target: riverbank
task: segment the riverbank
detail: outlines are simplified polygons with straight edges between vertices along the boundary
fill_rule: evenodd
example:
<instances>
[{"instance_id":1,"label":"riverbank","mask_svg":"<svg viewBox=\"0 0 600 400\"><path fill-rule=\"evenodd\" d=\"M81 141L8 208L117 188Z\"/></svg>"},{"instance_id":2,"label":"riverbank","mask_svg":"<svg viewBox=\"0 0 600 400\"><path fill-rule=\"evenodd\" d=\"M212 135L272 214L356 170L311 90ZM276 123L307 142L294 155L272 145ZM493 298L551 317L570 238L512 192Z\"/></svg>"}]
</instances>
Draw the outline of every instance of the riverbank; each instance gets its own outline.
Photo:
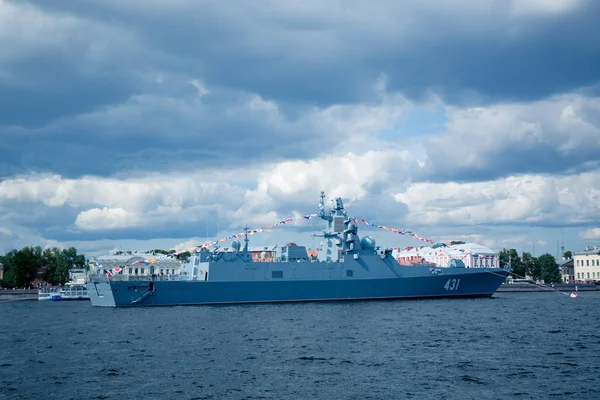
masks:
<instances>
[{"instance_id":1,"label":"riverbank","mask_svg":"<svg viewBox=\"0 0 600 400\"><path fill-rule=\"evenodd\" d=\"M16 289L14 290L0 290L0 302L15 301L34 300L38 300L38 289Z\"/></svg>"},{"instance_id":2,"label":"riverbank","mask_svg":"<svg viewBox=\"0 0 600 400\"><path fill-rule=\"evenodd\" d=\"M600 290L598 286L594 284L555 284L553 288L551 285L544 285L548 287L546 287L534 284L502 284L500 288L496 292L540 292L561 291L565 292L574 291L595 291Z\"/></svg>"}]
</instances>

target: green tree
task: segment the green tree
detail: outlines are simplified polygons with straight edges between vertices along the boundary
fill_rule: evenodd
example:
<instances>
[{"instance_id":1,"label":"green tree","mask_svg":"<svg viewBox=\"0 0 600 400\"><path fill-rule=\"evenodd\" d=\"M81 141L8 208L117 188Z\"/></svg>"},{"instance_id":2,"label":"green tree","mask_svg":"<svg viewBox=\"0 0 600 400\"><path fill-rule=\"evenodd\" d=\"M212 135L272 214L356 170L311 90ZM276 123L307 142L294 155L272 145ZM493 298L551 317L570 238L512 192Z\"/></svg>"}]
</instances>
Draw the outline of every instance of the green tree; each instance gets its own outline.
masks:
<instances>
[{"instance_id":1,"label":"green tree","mask_svg":"<svg viewBox=\"0 0 600 400\"><path fill-rule=\"evenodd\" d=\"M63 252L65 256L68 260L72 267L80 268L84 268L87 267L86 261L85 259L85 255L81 254L78 254L77 248L71 247L70 248L63 250Z\"/></svg>"},{"instance_id":2,"label":"green tree","mask_svg":"<svg viewBox=\"0 0 600 400\"><path fill-rule=\"evenodd\" d=\"M176 258L184 263L190 262L189 261L190 256L191 258L191 253L188 251L184 252L183 252L176 255Z\"/></svg>"},{"instance_id":3,"label":"green tree","mask_svg":"<svg viewBox=\"0 0 600 400\"><path fill-rule=\"evenodd\" d=\"M573 257L572 252L569 250L567 251L563 254L563 258L566 259L572 259Z\"/></svg>"},{"instance_id":4,"label":"green tree","mask_svg":"<svg viewBox=\"0 0 600 400\"><path fill-rule=\"evenodd\" d=\"M31 283L37 276L37 270L42 267L46 267L43 277L46 281L52 284L65 284L69 279L69 270L74 267L82 268L86 266L85 256L77 253L77 250L73 247L62 250L58 248L54 248L42 250L40 246L34 247L25 247L20 250L12 250L2 257L2 262L4 265L4 279L0 285L6 287L24 287Z\"/></svg>"},{"instance_id":5,"label":"green tree","mask_svg":"<svg viewBox=\"0 0 600 400\"><path fill-rule=\"evenodd\" d=\"M18 287L27 287L37 276L37 269L43 266L42 251L41 246L31 247L27 246L20 250L15 252L10 261L9 281L11 285Z\"/></svg>"},{"instance_id":6,"label":"green tree","mask_svg":"<svg viewBox=\"0 0 600 400\"><path fill-rule=\"evenodd\" d=\"M502 266L510 266L513 270L514 274L518 276L526 276L526 271L525 266L522 261L515 249L503 249L499 254L500 260Z\"/></svg>"},{"instance_id":7,"label":"green tree","mask_svg":"<svg viewBox=\"0 0 600 400\"><path fill-rule=\"evenodd\" d=\"M70 265L65 253L60 248L55 247L53 248L44 250L43 255L46 266L46 272L44 278L48 283L55 285L63 284L68 281Z\"/></svg>"},{"instance_id":8,"label":"green tree","mask_svg":"<svg viewBox=\"0 0 600 400\"><path fill-rule=\"evenodd\" d=\"M160 249L159 249L152 250L152 253L157 254L161 254L165 255L169 254L169 252L165 250Z\"/></svg>"},{"instance_id":9,"label":"green tree","mask_svg":"<svg viewBox=\"0 0 600 400\"><path fill-rule=\"evenodd\" d=\"M540 271L540 277L547 283L556 283L561 282L561 277L560 273L559 266L556 262L555 258L550 254L546 253L537 258L536 262L537 268L535 269Z\"/></svg>"},{"instance_id":10,"label":"green tree","mask_svg":"<svg viewBox=\"0 0 600 400\"><path fill-rule=\"evenodd\" d=\"M77 250L73 247L66 249L60 249L56 247L44 250L43 255L44 262L46 266L46 272L44 277L46 281L54 285L62 285L69 281L69 271L73 268L84 268L86 265L85 260L85 256L77 253Z\"/></svg>"},{"instance_id":11,"label":"green tree","mask_svg":"<svg viewBox=\"0 0 600 400\"><path fill-rule=\"evenodd\" d=\"M4 278L0 283L2 287L6 287L11 288L16 286L14 278L13 261L18 250L14 249L7 253L3 256L2 260L4 271Z\"/></svg>"},{"instance_id":12,"label":"green tree","mask_svg":"<svg viewBox=\"0 0 600 400\"><path fill-rule=\"evenodd\" d=\"M521 256L524 267L526 275L531 276L535 280L542 280L542 274L541 270L536 262L536 258L528 252L523 252Z\"/></svg>"},{"instance_id":13,"label":"green tree","mask_svg":"<svg viewBox=\"0 0 600 400\"><path fill-rule=\"evenodd\" d=\"M463 241L451 241L447 244L450 246L454 245L465 244L465 242ZM435 249L441 247L441 245L437 244L435 244L431 247Z\"/></svg>"}]
</instances>

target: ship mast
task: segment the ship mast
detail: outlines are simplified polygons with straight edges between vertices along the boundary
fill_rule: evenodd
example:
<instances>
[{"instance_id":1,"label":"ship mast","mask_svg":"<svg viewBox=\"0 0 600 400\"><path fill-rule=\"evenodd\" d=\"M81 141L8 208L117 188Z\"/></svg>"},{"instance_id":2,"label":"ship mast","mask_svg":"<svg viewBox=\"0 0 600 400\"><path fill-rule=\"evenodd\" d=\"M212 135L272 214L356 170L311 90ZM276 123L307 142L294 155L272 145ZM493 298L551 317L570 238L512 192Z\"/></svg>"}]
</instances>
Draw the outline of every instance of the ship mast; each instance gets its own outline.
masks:
<instances>
[{"instance_id":1,"label":"ship mast","mask_svg":"<svg viewBox=\"0 0 600 400\"><path fill-rule=\"evenodd\" d=\"M324 191L321 191L319 206L319 216L323 219L331 222L332 218L330 215L326 215L325 212L325 207L324 203L325 199L325 195Z\"/></svg>"},{"instance_id":2,"label":"ship mast","mask_svg":"<svg viewBox=\"0 0 600 400\"><path fill-rule=\"evenodd\" d=\"M323 254L319 253L319 258L321 261L332 262L340 261L345 254L357 254L360 246L357 234L357 227L352 219L348 218L347 213L344 209L343 200L339 197L333 198L333 209L326 214L324 205L325 193L321 191L319 206L319 216L326 221L326 228L322 233L313 235L323 238L322 247Z\"/></svg>"},{"instance_id":3,"label":"ship mast","mask_svg":"<svg viewBox=\"0 0 600 400\"><path fill-rule=\"evenodd\" d=\"M242 254L244 254L244 255L248 253L248 241L249 243L248 234L248 227L246 223L244 234L244 242L245 242Z\"/></svg>"}]
</instances>

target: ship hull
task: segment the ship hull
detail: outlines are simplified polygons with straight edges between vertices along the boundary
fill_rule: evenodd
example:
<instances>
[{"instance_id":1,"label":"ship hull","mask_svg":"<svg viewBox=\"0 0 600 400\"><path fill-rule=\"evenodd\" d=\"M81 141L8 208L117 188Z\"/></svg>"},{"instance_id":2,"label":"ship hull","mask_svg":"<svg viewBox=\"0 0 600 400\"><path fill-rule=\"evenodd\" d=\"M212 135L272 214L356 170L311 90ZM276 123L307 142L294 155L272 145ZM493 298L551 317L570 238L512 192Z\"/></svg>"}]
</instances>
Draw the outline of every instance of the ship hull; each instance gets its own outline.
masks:
<instances>
[{"instance_id":1,"label":"ship hull","mask_svg":"<svg viewBox=\"0 0 600 400\"><path fill-rule=\"evenodd\" d=\"M327 301L374 300L440 298L491 297L505 280L508 271L499 269L489 269L477 271L473 269L457 269L453 271L448 270L439 275L424 274L419 276L384 278L307 280L228 281L125 281L92 281L87 284L91 302L96 306L123 307L150 306L201 305L290 302Z\"/></svg>"}]
</instances>

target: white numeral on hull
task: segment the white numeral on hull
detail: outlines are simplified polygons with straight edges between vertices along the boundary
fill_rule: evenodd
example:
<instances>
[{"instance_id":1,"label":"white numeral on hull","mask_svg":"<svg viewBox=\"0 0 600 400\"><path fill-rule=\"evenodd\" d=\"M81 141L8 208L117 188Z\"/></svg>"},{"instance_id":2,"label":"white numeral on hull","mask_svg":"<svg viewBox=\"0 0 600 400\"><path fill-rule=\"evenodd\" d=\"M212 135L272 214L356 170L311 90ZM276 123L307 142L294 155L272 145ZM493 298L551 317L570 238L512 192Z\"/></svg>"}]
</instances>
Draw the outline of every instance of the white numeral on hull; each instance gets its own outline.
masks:
<instances>
[{"instance_id":1,"label":"white numeral on hull","mask_svg":"<svg viewBox=\"0 0 600 400\"><path fill-rule=\"evenodd\" d=\"M448 280L444 286L444 289L448 291L454 291L458 289L460 283L460 279L448 279Z\"/></svg>"}]
</instances>

